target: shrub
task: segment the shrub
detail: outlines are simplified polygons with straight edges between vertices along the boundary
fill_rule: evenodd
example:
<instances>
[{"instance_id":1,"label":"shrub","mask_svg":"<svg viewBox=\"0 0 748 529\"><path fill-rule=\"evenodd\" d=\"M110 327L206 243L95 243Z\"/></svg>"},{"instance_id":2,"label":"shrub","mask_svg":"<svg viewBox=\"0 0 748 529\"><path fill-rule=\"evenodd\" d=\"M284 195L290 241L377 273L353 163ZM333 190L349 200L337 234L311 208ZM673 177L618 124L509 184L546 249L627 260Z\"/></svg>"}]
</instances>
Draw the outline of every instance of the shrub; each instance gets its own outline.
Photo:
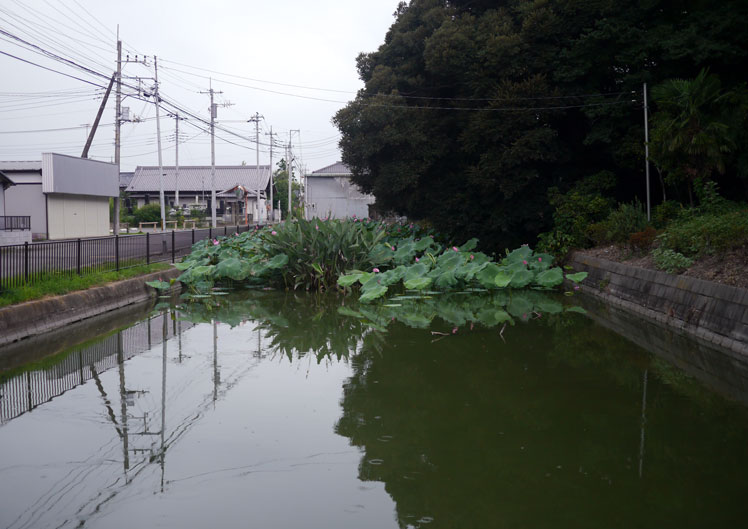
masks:
<instances>
[{"instance_id":1,"label":"shrub","mask_svg":"<svg viewBox=\"0 0 748 529\"><path fill-rule=\"evenodd\" d=\"M659 229L663 229L671 222L682 216L687 210L679 203L675 201L666 201L654 207L652 211L652 222L655 228Z\"/></svg>"},{"instance_id":2,"label":"shrub","mask_svg":"<svg viewBox=\"0 0 748 529\"><path fill-rule=\"evenodd\" d=\"M651 253L657 268L668 273L680 273L691 266L694 261L680 253L667 248L657 248Z\"/></svg>"},{"instance_id":3,"label":"shrub","mask_svg":"<svg viewBox=\"0 0 748 529\"><path fill-rule=\"evenodd\" d=\"M586 232L587 237L595 243L599 245L612 243L621 244L629 242L631 234L643 231L647 225L646 216L642 208L641 202L636 201L632 204L620 204L618 208L612 212L604 221L591 224L587 227Z\"/></svg>"},{"instance_id":4,"label":"shrub","mask_svg":"<svg viewBox=\"0 0 748 529\"><path fill-rule=\"evenodd\" d=\"M737 248L748 245L748 207L744 207L722 214L709 214L684 217L670 224L664 234L659 237L660 246L693 257Z\"/></svg>"},{"instance_id":5,"label":"shrub","mask_svg":"<svg viewBox=\"0 0 748 529\"><path fill-rule=\"evenodd\" d=\"M642 231L631 234L629 240L631 246L636 249L645 251L651 248L657 235L657 231L653 227L649 226Z\"/></svg>"},{"instance_id":6,"label":"shrub","mask_svg":"<svg viewBox=\"0 0 748 529\"><path fill-rule=\"evenodd\" d=\"M160 205L156 203L147 204L140 208L135 209L132 215L136 224L142 222L157 222L161 220L161 212Z\"/></svg>"}]
</instances>

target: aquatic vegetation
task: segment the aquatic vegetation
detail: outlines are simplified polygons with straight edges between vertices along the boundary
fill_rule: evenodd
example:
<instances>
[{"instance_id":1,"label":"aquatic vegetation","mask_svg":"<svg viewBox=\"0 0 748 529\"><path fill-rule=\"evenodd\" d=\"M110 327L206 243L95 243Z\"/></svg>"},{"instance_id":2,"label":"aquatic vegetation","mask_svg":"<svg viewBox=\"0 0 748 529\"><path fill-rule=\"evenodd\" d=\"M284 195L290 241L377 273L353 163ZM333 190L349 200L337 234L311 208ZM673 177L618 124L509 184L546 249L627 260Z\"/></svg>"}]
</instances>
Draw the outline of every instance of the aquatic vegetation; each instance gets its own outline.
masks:
<instances>
[{"instance_id":1,"label":"aquatic vegetation","mask_svg":"<svg viewBox=\"0 0 748 529\"><path fill-rule=\"evenodd\" d=\"M476 249L479 241L472 239L460 246L443 245L430 233L412 224L393 227L379 222L351 220L327 220L313 219L292 221L242 234L198 242L188 257L175 266L183 272L178 279L196 294L209 294L216 284L243 284L248 286L325 291L337 289L347 292L358 290L360 302L369 302L397 291L410 290L421 292L432 290L441 292L458 291L474 288L489 290L530 288L537 289L551 289L563 283L564 275L561 267L553 267L553 256L536 252L524 245L497 261ZM575 282L583 280L587 273L567 274L566 278Z\"/></svg>"}]
</instances>

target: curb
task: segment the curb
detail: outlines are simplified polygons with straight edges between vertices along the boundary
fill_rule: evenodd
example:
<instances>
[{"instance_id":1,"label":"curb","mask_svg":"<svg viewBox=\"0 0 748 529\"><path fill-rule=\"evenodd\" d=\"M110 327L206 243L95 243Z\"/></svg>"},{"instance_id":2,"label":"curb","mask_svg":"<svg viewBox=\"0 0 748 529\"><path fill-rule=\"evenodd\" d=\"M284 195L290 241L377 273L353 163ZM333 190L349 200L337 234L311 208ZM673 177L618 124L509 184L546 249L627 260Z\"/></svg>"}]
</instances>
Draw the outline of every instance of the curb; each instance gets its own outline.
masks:
<instances>
[{"instance_id":1,"label":"curb","mask_svg":"<svg viewBox=\"0 0 748 529\"><path fill-rule=\"evenodd\" d=\"M146 275L59 296L26 302L0 309L0 346L63 327L67 325L135 303L144 301L156 296L157 291L147 286L145 282L159 279L168 280L178 277L182 272L174 268ZM179 289L178 284L173 289Z\"/></svg>"}]
</instances>

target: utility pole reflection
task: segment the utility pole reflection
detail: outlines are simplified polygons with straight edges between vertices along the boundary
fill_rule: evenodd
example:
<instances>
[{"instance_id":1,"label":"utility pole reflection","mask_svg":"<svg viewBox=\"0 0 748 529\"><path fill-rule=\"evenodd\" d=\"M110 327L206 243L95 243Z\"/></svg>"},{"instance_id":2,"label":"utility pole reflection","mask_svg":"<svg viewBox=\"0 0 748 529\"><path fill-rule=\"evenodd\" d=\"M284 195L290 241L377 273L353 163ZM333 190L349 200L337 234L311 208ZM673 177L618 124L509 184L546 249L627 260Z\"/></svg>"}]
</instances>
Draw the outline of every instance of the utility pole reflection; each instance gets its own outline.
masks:
<instances>
[{"instance_id":1,"label":"utility pole reflection","mask_svg":"<svg viewBox=\"0 0 748 529\"><path fill-rule=\"evenodd\" d=\"M639 477L641 478L643 474L644 448L645 438L646 414L646 399L648 379L648 369L645 369L643 379L642 409L641 414L641 428L640 439L639 462Z\"/></svg>"}]
</instances>

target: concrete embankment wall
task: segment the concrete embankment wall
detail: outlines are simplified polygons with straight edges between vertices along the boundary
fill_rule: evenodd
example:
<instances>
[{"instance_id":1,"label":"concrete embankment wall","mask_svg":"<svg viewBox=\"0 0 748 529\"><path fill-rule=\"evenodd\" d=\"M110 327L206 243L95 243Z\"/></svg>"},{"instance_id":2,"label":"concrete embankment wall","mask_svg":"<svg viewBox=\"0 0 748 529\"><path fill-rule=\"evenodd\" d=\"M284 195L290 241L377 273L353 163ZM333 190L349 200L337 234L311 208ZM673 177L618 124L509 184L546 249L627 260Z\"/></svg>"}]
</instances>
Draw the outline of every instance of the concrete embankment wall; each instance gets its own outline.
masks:
<instances>
[{"instance_id":1,"label":"concrete embankment wall","mask_svg":"<svg viewBox=\"0 0 748 529\"><path fill-rule=\"evenodd\" d=\"M735 352L748 356L748 289L738 288L680 275L673 275L658 271L634 267L574 252L569 263L576 271L587 271L589 275L582 284L583 291L601 298L608 302L645 317L650 318Z\"/></svg>"},{"instance_id":2,"label":"concrete embankment wall","mask_svg":"<svg viewBox=\"0 0 748 529\"><path fill-rule=\"evenodd\" d=\"M146 300L156 295L156 291L144 283L161 278L166 281L179 276L181 272L173 268L147 275L61 296L57 296L6 307L0 309L0 346L67 326L73 323L117 309L128 305Z\"/></svg>"}]
</instances>

